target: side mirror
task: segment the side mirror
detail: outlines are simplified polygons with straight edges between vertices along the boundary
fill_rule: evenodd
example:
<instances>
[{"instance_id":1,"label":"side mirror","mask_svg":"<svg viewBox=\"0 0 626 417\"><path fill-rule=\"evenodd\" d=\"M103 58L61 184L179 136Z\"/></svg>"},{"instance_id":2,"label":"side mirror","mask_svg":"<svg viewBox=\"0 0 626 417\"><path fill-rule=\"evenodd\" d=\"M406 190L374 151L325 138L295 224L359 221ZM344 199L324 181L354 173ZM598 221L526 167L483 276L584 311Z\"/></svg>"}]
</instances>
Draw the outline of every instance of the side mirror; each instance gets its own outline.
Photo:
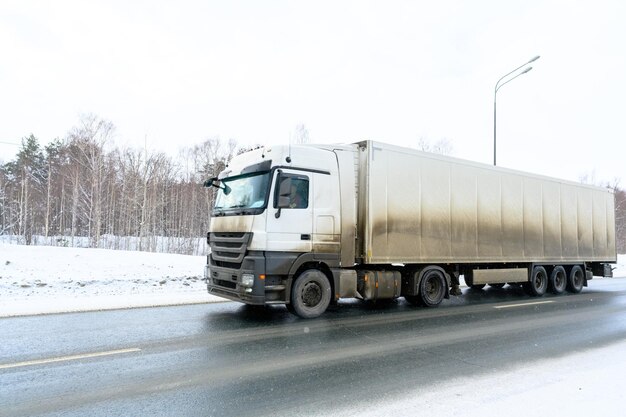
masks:
<instances>
[{"instance_id":1,"label":"side mirror","mask_svg":"<svg viewBox=\"0 0 626 417\"><path fill-rule=\"evenodd\" d=\"M203 186L208 188L211 187L215 187L219 189L222 189L225 195L229 195L232 190L227 184L223 184L221 187L221 181L216 177L214 177L207 180L203 183Z\"/></svg>"},{"instance_id":2,"label":"side mirror","mask_svg":"<svg viewBox=\"0 0 626 417\"><path fill-rule=\"evenodd\" d=\"M207 179L203 184L204 187L208 188L213 186L217 186L213 183L217 181L217 177L212 177L214 178Z\"/></svg>"}]
</instances>

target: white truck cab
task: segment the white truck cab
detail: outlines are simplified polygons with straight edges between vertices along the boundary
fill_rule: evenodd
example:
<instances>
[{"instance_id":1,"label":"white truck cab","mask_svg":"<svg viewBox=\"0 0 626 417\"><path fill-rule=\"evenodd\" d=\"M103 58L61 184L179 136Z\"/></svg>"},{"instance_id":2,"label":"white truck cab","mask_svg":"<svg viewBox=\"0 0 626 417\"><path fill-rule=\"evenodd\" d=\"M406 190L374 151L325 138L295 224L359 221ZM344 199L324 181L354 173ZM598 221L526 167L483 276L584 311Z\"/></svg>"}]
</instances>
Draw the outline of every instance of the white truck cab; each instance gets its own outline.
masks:
<instances>
[{"instance_id":1,"label":"white truck cab","mask_svg":"<svg viewBox=\"0 0 626 417\"><path fill-rule=\"evenodd\" d=\"M287 304L290 310L295 306L301 316L317 315L319 310L338 297L340 266L354 266L354 240L356 193L354 177L344 179L343 190L339 170L339 164L352 164L348 172L354 172L356 145L339 146L284 146L262 147L235 157L223 172L205 184L219 188L211 217L208 241L211 249L205 272L209 293L250 304ZM297 306L291 300L293 278L306 272L310 278L300 291L304 302ZM350 271L348 281L356 287L356 274Z\"/></svg>"}]
</instances>

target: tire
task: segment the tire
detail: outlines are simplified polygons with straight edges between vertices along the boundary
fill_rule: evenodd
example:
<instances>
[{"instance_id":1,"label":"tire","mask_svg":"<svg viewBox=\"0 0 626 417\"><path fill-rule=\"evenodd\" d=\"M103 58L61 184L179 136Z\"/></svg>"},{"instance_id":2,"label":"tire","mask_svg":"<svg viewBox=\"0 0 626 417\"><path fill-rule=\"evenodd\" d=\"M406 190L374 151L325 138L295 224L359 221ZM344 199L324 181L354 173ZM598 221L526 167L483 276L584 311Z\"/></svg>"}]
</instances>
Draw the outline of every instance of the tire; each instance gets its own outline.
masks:
<instances>
[{"instance_id":1,"label":"tire","mask_svg":"<svg viewBox=\"0 0 626 417\"><path fill-rule=\"evenodd\" d=\"M439 305L445 296L446 292L447 282L443 273L437 269L432 269L424 273L419 284L419 295L422 306L431 307L435 307Z\"/></svg>"},{"instance_id":2,"label":"tire","mask_svg":"<svg viewBox=\"0 0 626 417\"><path fill-rule=\"evenodd\" d=\"M316 269L309 269L300 274L293 285L291 291L291 305L296 315L302 318L308 319L317 317L324 313L330 304L332 293L330 283L326 275L322 272Z\"/></svg>"},{"instance_id":3,"label":"tire","mask_svg":"<svg viewBox=\"0 0 626 417\"><path fill-rule=\"evenodd\" d=\"M532 271L531 278L529 282L524 283L524 287L526 291L529 295L537 297L544 295L547 289L548 283L548 279L546 269L542 266L535 266Z\"/></svg>"},{"instance_id":4,"label":"tire","mask_svg":"<svg viewBox=\"0 0 626 417\"><path fill-rule=\"evenodd\" d=\"M506 285L503 283L490 283L489 286L496 289L501 289Z\"/></svg>"},{"instance_id":5,"label":"tire","mask_svg":"<svg viewBox=\"0 0 626 417\"><path fill-rule=\"evenodd\" d=\"M568 276L566 290L572 293L580 293L584 285L584 278L585 276L584 271L581 266L577 265L572 267Z\"/></svg>"},{"instance_id":6,"label":"tire","mask_svg":"<svg viewBox=\"0 0 626 417\"><path fill-rule=\"evenodd\" d=\"M548 284L550 292L554 294L561 294L565 291L566 287L568 281L567 276L565 269L561 266L555 266L550 275Z\"/></svg>"}]
</instances>

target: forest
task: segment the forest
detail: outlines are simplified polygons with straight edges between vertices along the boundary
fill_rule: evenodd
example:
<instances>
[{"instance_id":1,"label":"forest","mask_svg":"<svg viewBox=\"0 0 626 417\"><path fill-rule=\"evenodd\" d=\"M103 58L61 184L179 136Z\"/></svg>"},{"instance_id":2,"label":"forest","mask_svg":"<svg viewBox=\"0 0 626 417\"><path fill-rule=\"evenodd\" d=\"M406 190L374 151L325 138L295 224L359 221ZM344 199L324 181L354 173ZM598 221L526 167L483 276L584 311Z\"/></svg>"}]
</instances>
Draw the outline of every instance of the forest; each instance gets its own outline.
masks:
<instances>
[{"instance_id":1,"label":"forest","mask_svg":"<svg viewBox=\"0 0 626 417\"><path fill-rule=\"evenodd\" d=\"M234 155L244 151L235 140L207 139L197 145L182 149L176 157L145 149L118 148L114 144L114 123L92 115L84 115L63 139L56 139L42 147L38 138L31 134L23 138L15 159L0 165L0 240L29 245L45 245L74 246L202 255L206 253L206 238L215 190L202 188L203 180L217 175ZM616 207L616 231L618 253L626 253L626 192L616 182L603 185L614 190ZM309 141L305 126L299 125L296 134L296 142ZM417 145L423 150L442 152L438 149L428 148L427 142L422 141Z\"/></svg>"},{"instance_id":2,"label":"forest","mask_svg":"<svg viewBox=\"0 0 626 417\"><path fill-rule=\"evenodd\" d=\"M204 180L222 170L229 159L238 151L236 142L212 138L192 147L182 149L176 158L146 149L123 149L113 146L114 124L93 115L87 115L62 139L55 139L43 148L38 138L31 134L21 140L21 145L15 159L0 165L0 235L18 243L129 249L189 254L202 254L214 193L202 186Z\"/></svg>"}]
</instances>

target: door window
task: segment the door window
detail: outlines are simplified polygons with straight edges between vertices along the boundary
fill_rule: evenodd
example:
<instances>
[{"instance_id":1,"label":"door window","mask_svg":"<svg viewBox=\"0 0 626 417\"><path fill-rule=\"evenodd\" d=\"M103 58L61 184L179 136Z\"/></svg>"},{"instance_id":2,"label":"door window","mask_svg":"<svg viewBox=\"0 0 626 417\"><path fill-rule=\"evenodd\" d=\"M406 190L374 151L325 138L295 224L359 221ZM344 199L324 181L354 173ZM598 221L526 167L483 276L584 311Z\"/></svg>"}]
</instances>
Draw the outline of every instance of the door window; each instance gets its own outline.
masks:
<instances>
[{"instance_id":1,"label":"door window","mask_svg":"<svg viewBox=\"0 0 626 417\"><path fill-rule=\"evenodd\" d=\"M278 192L275 199L275 208L307 209L309 205L309 179L307 176L287 174L281 173L278 179L279 183L277 188Z\"/></svg>"}]
</instances>

